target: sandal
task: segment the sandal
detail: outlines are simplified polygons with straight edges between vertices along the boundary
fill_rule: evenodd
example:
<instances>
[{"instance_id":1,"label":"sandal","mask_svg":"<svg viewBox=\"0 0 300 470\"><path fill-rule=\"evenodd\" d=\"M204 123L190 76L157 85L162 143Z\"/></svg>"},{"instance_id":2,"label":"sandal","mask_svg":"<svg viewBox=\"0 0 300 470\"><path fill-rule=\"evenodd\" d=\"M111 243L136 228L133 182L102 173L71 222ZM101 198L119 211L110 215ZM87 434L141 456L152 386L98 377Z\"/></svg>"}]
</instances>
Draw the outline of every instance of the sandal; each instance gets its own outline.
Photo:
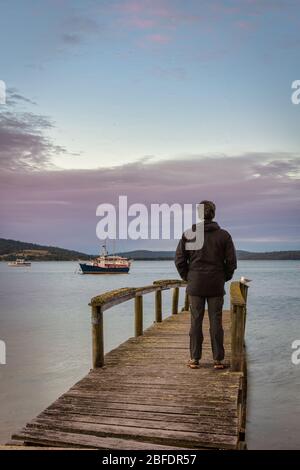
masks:
<instances>
[{"instance_id":1,"label":"sandal","mask_svg":"<svg viewBox=\"0 0 300 470\"><path fill-rule=\"evenodd\" d=\"M214 369L217 370L221 370L225 369L225 365L220 361L215 361L214 364Z\"/></svg>"},{"instance_id":2,"label":"sandal","mask_svg":"<svg viewBox=\"0 0 300 470\"><path fill-rule=\"evenodd\" d=\"M187 364L188 367L192 369L198 369L199 367L199 360L191 359L190 359Z\"/></svg>"}]
</instances>

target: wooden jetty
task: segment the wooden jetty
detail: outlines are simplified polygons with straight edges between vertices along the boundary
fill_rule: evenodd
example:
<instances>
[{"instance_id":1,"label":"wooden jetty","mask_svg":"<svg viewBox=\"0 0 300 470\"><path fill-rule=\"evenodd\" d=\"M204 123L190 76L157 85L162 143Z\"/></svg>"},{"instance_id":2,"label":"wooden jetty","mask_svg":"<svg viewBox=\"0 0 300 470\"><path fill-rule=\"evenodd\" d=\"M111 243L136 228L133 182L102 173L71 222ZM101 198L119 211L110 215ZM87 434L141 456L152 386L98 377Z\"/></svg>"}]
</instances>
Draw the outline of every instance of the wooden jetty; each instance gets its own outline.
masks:
<instances>
[{"instance_id":1,"label":"wooden jetty","mask_svg":"<svg viewBox=\"0 0 300 470\"><path fill-rule=\"evenodd\" d=\"M191 370L186 366L189 355L189 332L190 318L188 296L185 294L185 305L180 312L178 307L179 289L187 284L178 280L162 280L145 287L120 289L94 297L91 301L92 314L93 368L85 377L12 437L14 443L29 446L64 447L118 450L236 449L246 448L245 434L247 381L244 337L246 318L247 287L239 282L232 282L230 290L231 302L231 311L224 311L223 319L227 369L219 371L213 369L207 314L204 320L204 333L205 337L201 369ZM135 310L135 336L104 356L103 314L108 308L134 298ZM155 293L155 323L143 332L143 295ZM162 294L169 289L173 290L172 305L172 315L162 321Z\"/></svg>"}]
</instances>

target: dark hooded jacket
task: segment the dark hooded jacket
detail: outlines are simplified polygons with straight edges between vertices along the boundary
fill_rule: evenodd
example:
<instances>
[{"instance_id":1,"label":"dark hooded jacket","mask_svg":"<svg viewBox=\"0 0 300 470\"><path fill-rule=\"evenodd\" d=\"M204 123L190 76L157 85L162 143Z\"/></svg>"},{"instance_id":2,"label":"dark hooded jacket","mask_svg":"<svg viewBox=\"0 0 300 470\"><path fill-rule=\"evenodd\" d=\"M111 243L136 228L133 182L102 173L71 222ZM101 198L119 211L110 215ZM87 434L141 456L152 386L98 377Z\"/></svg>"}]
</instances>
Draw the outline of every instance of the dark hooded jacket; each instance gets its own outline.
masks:
<instances>
[{"instance_id":1,"label":"dark hooded jacket","mask_svg":"<svg viewBox=\"0 0 300 470\"><path fill-rule=\"evenodd\" d=\"M236 254L234 245L230 234L225 230L221 229L217 223L212 221L205 221L204 226L204 243L202 248L198 250L186 250L185 244L188 241L184 233L177 247L175 258L175 264L181 278L188 281L187 294L196 296L213 297L225 295L224 286L225 282L231 280L237 265ZM195 230L195 225L192 229Z\"/></svg>"}]
</instances>

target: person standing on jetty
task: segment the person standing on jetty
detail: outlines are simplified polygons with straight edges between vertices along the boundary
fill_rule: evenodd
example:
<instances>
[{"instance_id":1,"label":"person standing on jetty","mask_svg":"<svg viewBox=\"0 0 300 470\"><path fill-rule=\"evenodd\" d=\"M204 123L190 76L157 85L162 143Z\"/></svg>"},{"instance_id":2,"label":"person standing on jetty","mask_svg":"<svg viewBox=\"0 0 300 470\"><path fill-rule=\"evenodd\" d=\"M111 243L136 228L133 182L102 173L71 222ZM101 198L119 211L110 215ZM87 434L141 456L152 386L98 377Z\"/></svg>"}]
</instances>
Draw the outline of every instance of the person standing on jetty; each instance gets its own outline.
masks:
<instances>
[{"instance_id":1,"label":"person standing on jetty","mask_svg":"<svg viewBox=\"0 0 300 470\"><path fill-rule=\"evenodd\" d=\"M186 250L187 237L184 233L177 247L175 258L175 264L181 278L187 281L187 292L189 299L191 314L190 343L190 359L187 365L193 369L199 368L199 362L201 358L203 338L202 325L205 309L205 303L207 302L210 327L210 337L215 369L224 369L223 359L225 354L224 349L224 334L222 324L222 311L225 293L224 286L226 282L232 279L234 271L237 267L236 252L231 236L226 230L221 229L218 223L214 221L216 207L213 202L205 200L200 203L204 205L204 242L201 249Z\"/></svg>"}]
</instances>

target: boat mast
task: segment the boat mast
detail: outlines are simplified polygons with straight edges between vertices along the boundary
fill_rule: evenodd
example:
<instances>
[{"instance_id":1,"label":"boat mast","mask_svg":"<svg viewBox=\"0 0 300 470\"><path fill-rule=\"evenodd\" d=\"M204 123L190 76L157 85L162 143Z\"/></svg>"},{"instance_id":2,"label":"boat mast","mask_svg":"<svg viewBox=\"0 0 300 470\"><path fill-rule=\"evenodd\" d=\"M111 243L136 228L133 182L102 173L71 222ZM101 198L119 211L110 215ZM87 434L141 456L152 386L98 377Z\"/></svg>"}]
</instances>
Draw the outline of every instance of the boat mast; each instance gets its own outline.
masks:
<instances>
[{"instance_id":1,"label":"boat mast","mask_svg":"<svg viewBox=\"0 0 300 470\"><path fill-rule=\"evenodd\" d=\"M104 243L102 246L101 256L107 256L108 254L106 246L106 239Z\"/></svg>"}]
</instances>

